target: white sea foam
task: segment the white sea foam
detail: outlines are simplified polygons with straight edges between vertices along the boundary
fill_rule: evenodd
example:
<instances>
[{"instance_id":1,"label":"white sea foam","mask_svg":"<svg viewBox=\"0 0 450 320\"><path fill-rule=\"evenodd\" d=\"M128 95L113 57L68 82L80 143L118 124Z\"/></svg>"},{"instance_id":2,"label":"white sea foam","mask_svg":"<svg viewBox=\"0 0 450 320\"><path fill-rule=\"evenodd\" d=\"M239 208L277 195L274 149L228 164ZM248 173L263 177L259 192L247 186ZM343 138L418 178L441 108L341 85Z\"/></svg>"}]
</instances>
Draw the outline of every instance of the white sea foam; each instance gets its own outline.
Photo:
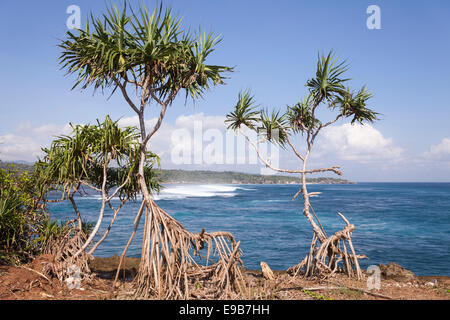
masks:
<instances>
[{"instance_id":1,"label":"white sea foam","mask_svg":"<svg viewBox=\"0 0 450 320\"><path fill-rule=\"evenodd\" d=\"M236 195L235 191L239 189L242 190L253 190L236 186L224 185L189 185L166 185L159 194L153 196L154 200L177 199L182 199L190 197L232 197ZM79 198L81 199L88 200L96 200L101 201L102 199L101 195L85 195ZM142 199L142 195L138 195L138 199ZM118 200L118 197L116 197L112 200Z\"/></svg>"},{"instance_id":2,"label":"white sea foam","mask_svg":"<svg viewBox=\"0 0 450 320\"><path fill-rule=\"evenodd\" d=\"M181 199L189 197L213 197L217 196L222 197L232 197L237 194L233 192L240 188L239 187L226 185L173 185L167 186L161 191L159 195L155 196L155 200L174 199Z\"/></svg>"},{"instance_id":3,"label":"white sea foam","mask_svg":"<svg viewBox=\"0 0 450 320\"><path fill-rule=\"evenodd\" d=\"M80 196L76 199L87 200L97 200L101 201L102 200L102 196L100 195L82 195L84 196Z\"/></svg>"}]
</instances>

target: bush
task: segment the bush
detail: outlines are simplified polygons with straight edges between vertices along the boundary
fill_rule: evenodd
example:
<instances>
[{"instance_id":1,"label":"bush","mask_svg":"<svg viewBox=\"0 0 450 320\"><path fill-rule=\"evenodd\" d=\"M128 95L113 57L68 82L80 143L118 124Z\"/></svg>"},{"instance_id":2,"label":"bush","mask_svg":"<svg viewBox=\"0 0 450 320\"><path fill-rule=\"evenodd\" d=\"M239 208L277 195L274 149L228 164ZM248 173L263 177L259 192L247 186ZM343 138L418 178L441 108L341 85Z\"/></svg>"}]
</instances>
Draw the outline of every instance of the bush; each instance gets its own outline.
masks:
<instances>
[{"instance_id":1,"label":"bush","mask_svg":"<svg viewBox=\"0 0 450 320\"><path fill-rule=\"evenodd\" d=\"M34 255L39 253L51 233L58 232L58 228L55 227L56 223L50 220L45 211L45 203L41 201L43 192L42 185L39 181L39 172L36 170L30 174L26 171L19 173L15 170L13 164L8 170L0 169L0 262L5 263L12 263L16 264L27 260Z\"/></svg>"}]
</instances>

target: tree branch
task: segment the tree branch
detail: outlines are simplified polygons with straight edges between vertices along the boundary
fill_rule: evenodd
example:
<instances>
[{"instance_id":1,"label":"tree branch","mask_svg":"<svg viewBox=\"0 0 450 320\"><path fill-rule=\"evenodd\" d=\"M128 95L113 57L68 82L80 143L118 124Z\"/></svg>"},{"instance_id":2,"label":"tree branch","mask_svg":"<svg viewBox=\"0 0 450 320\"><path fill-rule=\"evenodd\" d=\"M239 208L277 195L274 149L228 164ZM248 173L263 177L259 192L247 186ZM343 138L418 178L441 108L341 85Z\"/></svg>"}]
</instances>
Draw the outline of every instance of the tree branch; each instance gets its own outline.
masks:
<instances>
[{"instance_id":1,"label":"tree branch","mask_svg":"<svg viewBox=\"0 0 450 320\"><path fill-rule=\"evenodd\" d=\"M275 171L289 173L302 173L303 171L298 170L282 169L274 167L265 159L262 157L257 146L256 145L243 131L241 127L239 127L239 130L240 132L247 140L252 146L257 154L258 158L268 167Z\"/></svg>"},{"instance_id":2,"label":"tree branch","mask_svg":"<svg viewBox=\"0 0 450 320\"><path fill-rule=\"evenodd\" d=\"M91 256L101 243L102 243L109 233L110 229L111 229L114 222L118 214L118 213L125 203L127 202L128 198L126 199L121 200L121 203L117 209L114 208L110 202L110 201L107 202L110 208L113 210L114 214L112 219L111 220L109 225L105 231L102 237L98 241L92 248L89 252L88 254Z\"/></svg>"},{"instance_id":3,"label":"tree branch","mask_svg":"<svg viewBox=\"0 0 450 320\"><path fill-rule=\"evenodd\" d=\"M329 168L325 168L305 170L299 170L283 169L272 166L268 160L263 158L261 155L257 146L244 132L240 126L239 129L240 132L252 146L253 148L256 152L259 159L268 167L275 171L287 173L297 173L304 174L311 173L326 172L330 172L330 171L335 173L338 175L342 175L342 172L337 169L341 168L338 166L334 166Z\"/></svg>"},{"instance_id":4,"label":"tree branch","mask_svg":"<svg viewBox=\"0 0 450 320\"><path fill-rule=\"evenodd\" d=\"M83 180L80 180L80 182L81 184L86 186L96 191L101 192L103 191L101 189L94 186Z\"/></svg>"},{"instance_id":5,"label":"tree branch","mask_svg":"<svg viewBox=\"0 0 450 320\"><path fill-rule=\"evenodd\" d=\"M130 98L126 90L126 83L128 82L124 82L124 84L120 84L122 83L114 77L112 79L121 90L122 93L124 97L127 102L136 113L139 113L139 110ZM126 81L128 81L127 79Z\"/></svg>"},{"instance_id":6,"label":"tree branch","mask_svg":"<svg viewBox=\"0 0 450 320\"><path fill-rule=\"evenodd\" d=\"M312 143L313 143L320 130L334 123L340 118L342 117L342 114L339 114L335 119L330 121L325 124L321 124L313 135L311 141L312 139Z\"/></svg>"},{"instance_id":7,"label":"tree branch","mask_svg":"<svg viewBox=\"0 0 450 320\"><path fill-rule=\"evenodd\" d=\"M295 147L291 141L289 137L289 135L286 129L277 121L276 121L279 126L282 130L283 132L286 136L287 141L290 146L294 152L297 156L299 158L303 161L304 161L304 157L297 151Z\"/></svg>"},{"instance_id":8,"label":"tree branch","mask_svg":"<svg viewBox=\"0 0 450 320\"><path fill-rule=\"evenodd\" d=\"M143 139L142 144L145 146L150 139L157 131L160 127L161 125L167 109L167 105L162 105L160 115L157 122L154 127L152 131Z\"/></svg>"},{"instance_id":9,"label":"tree branch","mask_svg":"<svg viewBox=\"0 0 450 320\"><path fill-rule=\"evenodd\" d=\"M151 89L150 92L151 97L161 105L161 111L158 120L153 129L143 140L143 145L146 145L147 143L150 139L159 129L161 125L166 112L168 106L173 100L181 88L181 86L171 93L171 94L165 102L163 102L154 94L154 90Z\"/></svg>"},{"instance_id":10,"label":"tree branch","mask_svg":"<svg viewBox=\"0 0 450 320\"><path fill-rule=\"evenodd\" d=\"M114 191L112 195L106 198L106 201L109 202L118 192L119 191L128 183L130 177L129 176L128 174L127 178L124 183L121 184L123 185L121 185Z\"/></svg>"}]
</instances>

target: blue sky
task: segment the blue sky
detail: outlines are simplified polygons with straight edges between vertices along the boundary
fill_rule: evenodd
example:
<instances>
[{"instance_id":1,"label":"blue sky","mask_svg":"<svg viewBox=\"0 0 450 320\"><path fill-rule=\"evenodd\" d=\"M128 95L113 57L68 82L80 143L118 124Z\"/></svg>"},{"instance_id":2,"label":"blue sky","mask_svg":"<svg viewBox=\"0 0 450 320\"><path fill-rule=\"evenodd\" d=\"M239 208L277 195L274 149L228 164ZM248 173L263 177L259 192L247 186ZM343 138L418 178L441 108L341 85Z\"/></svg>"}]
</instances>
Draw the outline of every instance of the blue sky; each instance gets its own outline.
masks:
<instances>
[{"instance_id":1,"label":"blue sky","mask_svg":"<svg viewBox=\"0 0 450 320\"><path fill-rule=\"evenodd\" d=\"M450 49L450 1L258 1L174 0L165 2L184 18L184 26L212 30L223 36L223 41L208 62L236 67L225 85L211 90L202 101L185 105L183 99L178 99L170 109L165 122L166 130L175 128L179 117L202 114L202 118L218 120L231 110L239 91L249 87L262 105L271 108L281 107L297 102L305 93L304 82L313 75L318 52L326 52L331 49L350 64L351 86L357 88L365 84L374 94L371 104L374 109L382 114L381 120L367 130L353 131L342 123L322 137L322 145L329 146L328 151L319 148L315 164L343 165L344 177L358 181L450 181L450 107L448 102L450 63L448 56ZM59 53L58 40L65 37L68 5L79 5L83 21L91 10L95 16L105 11L105 1L1 1L0 6L0 66L2 70L0 80L1 95L0 104L0 160L33 160L38 143L44 144L69 122L80 123L92 122L109 114L115 119L135 116L118 94L108 100L100 92L93 96L91 91L70 91L74 78L66 77L56 64ZM378 5L381 10L381 30L369 30L366 26L368 5ZM296 165L293 159L283 154L281 164L286 167ZM239 171L256 171L256 166L230 168ZM361 134L357 141L350 141L348 135ZM194 166L183 166L187 169L199 168ZM155 1L145 1L150 7ZM226 167L212 166L219 170Z\"/></svg>"}]
</instances>

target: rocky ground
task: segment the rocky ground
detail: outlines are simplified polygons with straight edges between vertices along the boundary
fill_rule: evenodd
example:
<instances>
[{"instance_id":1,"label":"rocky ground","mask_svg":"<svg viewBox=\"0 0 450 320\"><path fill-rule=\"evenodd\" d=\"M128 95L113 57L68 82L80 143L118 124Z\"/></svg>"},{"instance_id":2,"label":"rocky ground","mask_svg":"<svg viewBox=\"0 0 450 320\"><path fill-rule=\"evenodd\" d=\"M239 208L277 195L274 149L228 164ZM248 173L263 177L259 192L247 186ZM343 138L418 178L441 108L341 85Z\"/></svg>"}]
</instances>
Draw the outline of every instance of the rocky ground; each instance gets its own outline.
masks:
<instances>
[{"instance_id":1,"label":"rocky ground","mask_svg":"<svg viewBox=\"0 0 450 320\"><path fill-rule=\"evenodd\" d=\"M382 274L381 286L379 290L368 290L366 280L359 280L349 279L342 275L336 275L329 279L305 279L298 277L293 277L282 271L274 271L274 280L269 280L264 278L261 272L249 270L245 271L245 277L249 287L247 298L253 299L318 300L381 300L390 299L401 300L405 299L424 300L444 299L450 301L450 277L438 276L423 277L418 276L396 264L392 263L386 266L380 266ZM121 279L117 291L112 291L112 276L115 272L119 258L117 256L108 258L97 258L92 261L90 266L95 275L91 281L83 281L80 289L69 290L66 284L46 276L42 272L43 265L49 261L51 257L41 255L31 263L20 267L0 266L0 300L40 300L51 299L74 300L133 299L133 291L129 280L136 274L139 261L134 258L128 258L125 262L125 272L121 272Z\"/></svg>"}]
</instances>

